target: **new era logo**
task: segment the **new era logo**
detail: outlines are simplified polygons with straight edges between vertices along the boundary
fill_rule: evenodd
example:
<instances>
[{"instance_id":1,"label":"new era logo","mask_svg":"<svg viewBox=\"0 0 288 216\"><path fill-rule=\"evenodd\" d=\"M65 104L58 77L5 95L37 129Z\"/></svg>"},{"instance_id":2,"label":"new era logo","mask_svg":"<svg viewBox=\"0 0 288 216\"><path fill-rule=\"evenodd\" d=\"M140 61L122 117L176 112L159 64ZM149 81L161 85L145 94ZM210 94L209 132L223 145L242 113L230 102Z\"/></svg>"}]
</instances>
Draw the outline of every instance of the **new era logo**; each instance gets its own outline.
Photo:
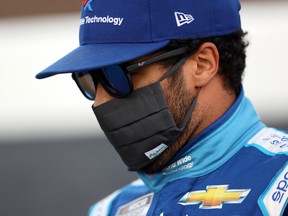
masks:
<instances>
[{"instance_id":1,"label":"new era logo","mask_svg":"<svg viewBox=\"0 0 288 216\"><path fill-rule=\"evenodd\" d=\"M185 14L180 12L175 12L175 14L174 12L177 24L178 27L182 26L182 25L191 23L193 20L194 22L194 20L193 16L189 14Z\"/></svg>"}]
</instances>

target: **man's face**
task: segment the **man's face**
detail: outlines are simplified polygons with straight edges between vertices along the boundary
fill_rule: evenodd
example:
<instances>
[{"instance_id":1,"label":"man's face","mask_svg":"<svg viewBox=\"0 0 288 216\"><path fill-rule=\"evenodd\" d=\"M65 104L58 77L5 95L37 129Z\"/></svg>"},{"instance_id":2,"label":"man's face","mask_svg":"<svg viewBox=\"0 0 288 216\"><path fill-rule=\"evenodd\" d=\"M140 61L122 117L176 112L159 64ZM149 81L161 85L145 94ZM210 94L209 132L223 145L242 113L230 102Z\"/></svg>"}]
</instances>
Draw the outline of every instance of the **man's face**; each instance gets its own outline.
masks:
<instances>
[{"instance_id":1,"label":"man's face","mask_svg":"<svg viewBox=\"0 0 288 216\"><path fill-rule=\"evenodd\" d=\"M227 110L236 100L236 93L227 87L219 71L219 53L215 44L208 42L204 42L188 56L188 47L182 47L166 53L154 53L132 61L127 64L110 66L97 72L98 76L94 73L79 73L74 79L85 97L94 100L93 110L102 129L125 163L133 170L141 170L147 172L155 172L164 167L183 146L198 135L227 111ZM185 58L179 54L186 54ZM126 65L126 69L121 68ZM118 98L113 99L113 95Z\"/></svg>"},{"instance_id":2,"label":"man's face","mask_svg":"<svg viewBox=\"0 0 288 216\"><path fill-rule=\"evenodd\" d=\"M195 96L195 92L191 92L191 90L185 79L184 71L185 67L179 69L167 78L161 81L161 86L169 108L172 114L177 125L179 125L182 121ZM159 81L159 80L173 65L166 66L164 67L162 63L158 62L147 66L136 72L131 74L134 90L151 84ZM147 172L152 172L156 171L160 169L170 160L172 156L176 154L183 145L189 140L190 136L189 130L185 130L182 136L178 139L176 143L172 145L153 163L144 169ZM100 84L98 84L97 89L97 94L94 102L94 106L98 106L113 99L113 97L108 94ZM137 62L146 58L138 59L134 61ZM191 128L189 123L187 128ZM152 56L147 56L147 59Z\"/></svg>"}]
</instances>

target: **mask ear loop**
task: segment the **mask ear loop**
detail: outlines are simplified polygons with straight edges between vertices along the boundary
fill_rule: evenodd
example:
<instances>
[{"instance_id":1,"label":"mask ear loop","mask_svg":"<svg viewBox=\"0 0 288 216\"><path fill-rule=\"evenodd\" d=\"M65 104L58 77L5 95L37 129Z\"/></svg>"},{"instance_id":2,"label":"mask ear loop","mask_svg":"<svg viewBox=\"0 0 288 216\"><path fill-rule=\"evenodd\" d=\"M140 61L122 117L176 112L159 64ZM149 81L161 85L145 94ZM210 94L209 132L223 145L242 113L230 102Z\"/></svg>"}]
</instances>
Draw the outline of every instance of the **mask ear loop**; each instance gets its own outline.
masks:
<instances>
[{"instance_id":1,"label":"mask ear loop","mask_svg":"<svg viewBox=\"0 0 288 216\"><path fill-rule=\"evenodd\" d=\"M180 126L180 130L183 131L188 123L190 118L191 118L192 114L195 109L198 99L199 94L201 89L201 87L200 87L196 95L192 101L190 106L183 119Z\"/></svg>"},{"instance_id":2,"label":"mask ear loop","mask_svg":"<svg viewBox=\"0 0 288 216\"><path fill-rule=\"evenodd\" d=\"M201 88L202 87L200 87L195 97L192 101L190 106L185 115L179 127L180 131L183 131L188 123L189 119L190 119L193 112L196 106L198 98ZM165 79L173 73L184 64L189 57L190 56L186 56L181 59L169 70L161 77L159 81L161 81Z\"/></svg>"}]
</instances>

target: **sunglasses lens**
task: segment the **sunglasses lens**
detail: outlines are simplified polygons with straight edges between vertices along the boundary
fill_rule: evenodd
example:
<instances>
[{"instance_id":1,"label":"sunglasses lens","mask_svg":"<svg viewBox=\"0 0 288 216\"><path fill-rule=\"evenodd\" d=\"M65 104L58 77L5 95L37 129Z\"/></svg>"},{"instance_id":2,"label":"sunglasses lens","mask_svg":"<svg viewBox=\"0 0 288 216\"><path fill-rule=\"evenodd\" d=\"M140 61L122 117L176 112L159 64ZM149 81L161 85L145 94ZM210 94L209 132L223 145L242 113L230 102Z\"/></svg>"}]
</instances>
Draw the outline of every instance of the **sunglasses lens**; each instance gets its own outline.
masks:
<instances>
[{"instance_id":1,"label":"sunglasses lens","mask_svg":"<svg viewBox=\"0 0 288 216\"><path fill-rule=\"evenodd\" d=\"M86 73L74 73L72 76L73 78L76 82L79 88L84 95L84 96L90 100L94 100L96 95L96 91L95 86L97 86L98 80L102 83L101 84L106 91L111 95L115 97L124 97L128 95L132 90L132 85L128 76L123 70L120 66L116 65L114 66L110 66L98 71L94 71L92 72L96 74ZM93 80L93 76L95 75L94 79Z\"/></svg>"},{"instance_id":2,"label":"sunglasses lens","mask_svg":"<svg viewBox=\"0 0 288 216\"><path fill-rule=\"evenodd\" d=\"M90 100L94 100L95 98L96 93L95 89L95 85L91 75L89 74L91 73L76 73L72 76L75 76L73 77L77 84L80 89L85 96L86 97Z\"/></svg>"},{"instance_id":3,"label":"sunglasses lens","mask_svg":"<svg viewBox=\"0 0 288 216\"><path fill-rule=\"evenodd\" d=\"M132 90L132 86L130 80L128 76L119 65L116 65L112 66L106 67L102 69L103 72L99 74L99 77L101 81L104 88L112 95L116 97L123 97L128 95Z\"/></svg>"}]
</instances>

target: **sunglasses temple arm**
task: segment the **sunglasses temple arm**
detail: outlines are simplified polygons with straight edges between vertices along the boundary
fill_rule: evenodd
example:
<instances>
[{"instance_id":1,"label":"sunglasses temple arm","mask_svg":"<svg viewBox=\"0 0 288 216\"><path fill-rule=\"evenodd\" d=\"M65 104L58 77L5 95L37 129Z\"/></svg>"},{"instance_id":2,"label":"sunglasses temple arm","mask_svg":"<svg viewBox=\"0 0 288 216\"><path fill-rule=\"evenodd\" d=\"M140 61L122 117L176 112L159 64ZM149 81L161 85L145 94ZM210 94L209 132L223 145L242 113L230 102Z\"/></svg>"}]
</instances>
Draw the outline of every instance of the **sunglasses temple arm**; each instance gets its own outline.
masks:
<instances>
[{"instance_id":1,"label":"sunglasses temple arm","mask_svg":"<svg viewBox=\"0 0 288 216\"><path fill-rule=\"evenodd\" d=\"M189 57L190 56L186 56L186 57L181 58L176 64L161 77L159 81L161 81L165 79L173 73L182 66Z\"/></svg>"},{"instance_id":2,"label":"sunglasses temple arm","mask_svg":"<svg viewBox=\"0 0 288 216\"><path fill-rule=\"evenodd\" d=\"M127 70L130 72L132 72L137 69L153 63L159 61L175 56L182 54L188 51L188 47L181 47L181 48L162 54L159 55L146 60L129 66L127 66Z\"/></svg>"}]
</instances>

